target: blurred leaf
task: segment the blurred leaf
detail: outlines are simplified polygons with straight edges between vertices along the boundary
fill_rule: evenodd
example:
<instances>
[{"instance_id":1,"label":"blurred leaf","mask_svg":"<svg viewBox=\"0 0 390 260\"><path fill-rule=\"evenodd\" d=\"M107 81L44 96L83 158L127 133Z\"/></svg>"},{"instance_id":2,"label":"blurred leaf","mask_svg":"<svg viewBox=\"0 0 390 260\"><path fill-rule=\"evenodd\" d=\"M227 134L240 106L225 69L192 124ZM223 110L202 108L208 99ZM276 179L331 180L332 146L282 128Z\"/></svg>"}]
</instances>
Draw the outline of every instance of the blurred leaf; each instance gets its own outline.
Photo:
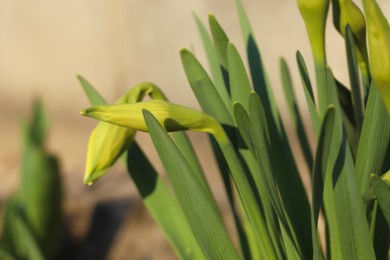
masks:
<instances>
[{"instance_id":1,"label":"blurred leaf","mask_svg":"<svg viewBox=\"0 0 390 260\"><path fill-rule=\"evenodd\" d=\"M18 193L13 193L6 201L4 207L3 219L2 228L2 237L1 244L5 251L9 252L13 255L16 255L18 248L18 244L16 231L14 222L18 215L21 214L21 206Z\"/></svg>"},{"instance_id":2,"label":"blurred leaf","mask_svg":"<svg viewBox=\"0 0 390 260\"><path fill-rule=\"evenodd\" d=\"M231 112L231 103L229 95L225 85L218 57L211 40L209 35L200 19L195 15L196 24L197 24L199 32L200 32L203 43L208 59L210 65L211 73L215 83L215 87L220 97L223 101L227 109Z\"/></svg>"},{"instance_id":3,"label":"blurred leaf","mask_svg":"<svg viewBox=\"0 0 390 260\"><path fill-rule=\"evenodd\" d=\"M31 135L34 143L38 145L43 145L45 141L49 126L49 120L44 110L43 104L41 100L36 100L33 105L33 113L31 121Z\"/></svg>"},{"instance_id":4,"label":"blurred leaf","mask_svg":"<svg viewBox=\"0 0 390 260\"><path fill-rule=\"evenodd\" d=\"M22 258L32 259L37 260L44 260L45 258L43 252L41 252L38 244L34 238L33 234L30 231L27 225L22 219L20 216L15 218L15 223L14 221L15 229L17 229L17 238L19 241L20 245L22 249L18 252L22 252ZM45 247L46 249L46 244Z\"/></svg>"},{"instance_id":5,"label":"blurred leaf","mask_svg":"<svg viewBox=\"0 0 390 260\"><path fill-rule=\"evenodd\" d=\"M32 146L28 146L24 152L22 164L22 170L20 194L20 200L25 216L27 224L46 258L52 257L56 250L62 221L61 197L62 189L58 163L55 157L49 155L40 147Z\"/></svg>"},{"instance_id":6,"label":"blurred leaf","mask_svg":"<svg viewBox=\"0 0 390 260\"><path fill-rule=\"evenodd\" d=\"M168 187L145 156L143 152L140 148L137 143L133 143L128 150L127 157L127 163L128 171L134 182L148 210L153 218L160 226L164 232L168 240L180 259L204 259L203 254L197 243L186 219L175 197L170 191Z\"/></svg>"},{"instance_id":7,"label":"blurred leaf","mask_svg":"<svg viewBox=\"0 0 390 260\"><path fill-rule=\"evenodd\" d=\"M144 111L144 116L153 142L164 166L166 170L174 191L197 241L206 257L210 259L239 259L238 255L229 236L218 209L214 200L199 181L190 166L174 143L158 122L150 112Z\"/></svg>"},{"instance_id":8,"label":"blurred leaf","mask_svg":"<svg viewBox=\"0 0 390 260\"><path fill-rule=\"evenodd\" d=\"M12 255L2 248L0 246L0 259L5 260L16 260Z\"/></svg>"},{"instance_id":9,"label":"blurred leaf","mask_svg":"<svg viewBox=\"0 0 390 260\"><path fill-rule=\"evenodd\" d=\"M104 99L97 91L86 79L79 75L77 75L77 77L85 92L91 104L95 106L98 105L104 105L108 103L104 100Z\"/></svg>"},{"instance_id":10,"label":"blurred leaf","mask_svg":"<svg viewBox=\"0 0 390 260\"><path fill-rule=\"evenodd\" d=\"M22 217L22 205L19 198L18 194L13 194L9 199L6 204L4 216L4 230L2 240L2 247L5 251L1 253L9 252L8 254L14 255L18 259L26 259L43 260L44 258L35 239L33 235L30 231L27 225Z\"/></svg>"},{"instance_id":11,"label":"blurred leaf","mask_svg":"<svg viewBox=\"0 0 390 260\"><path fill-rule=\"evenodd\" d=\"M294 126L298 137L300 142L301 147L306 160L306 162L309 168L313 165L313 158L308 139L307 134L306 136L304 125L298 109L297 100L294 91L290 74L286 61L282 58L280 61L280 68L282 79L282 84L284 92L284 95L286 99L291 118L293 119Z\"/></svg>"}]
</instances>

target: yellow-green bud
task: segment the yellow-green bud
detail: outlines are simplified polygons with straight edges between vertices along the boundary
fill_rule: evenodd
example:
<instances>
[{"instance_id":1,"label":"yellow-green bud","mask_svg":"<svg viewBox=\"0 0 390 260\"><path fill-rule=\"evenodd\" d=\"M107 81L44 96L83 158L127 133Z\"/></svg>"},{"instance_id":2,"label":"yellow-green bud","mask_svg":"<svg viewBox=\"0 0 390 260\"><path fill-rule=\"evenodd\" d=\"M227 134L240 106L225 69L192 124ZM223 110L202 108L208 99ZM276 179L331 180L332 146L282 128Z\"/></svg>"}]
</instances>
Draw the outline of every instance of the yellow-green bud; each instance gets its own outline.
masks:
<instances>
[{"instance_id":1,"label":"yellow-green bud","mask_svg":"<svg viewBox=\"0 0 390 260\"><path fill-rule=\"evenodd\" d=\"M102 122L100 122L92 132L89 140L87 157L86 168L84 179L84 184L91 184L95 182L105 174L107 170L111 167L129 146L133 141L136 133L136 129L132 129ZM133 88L119 99L115 104L131 103L138 102L148 95L155 99L165 99L164 95L158 87L150 83L141 83Z\"/></svg>"},{"instance_id":2,"label":"yellow-green bud","mask_svg":"<svg viewBox=\"0 0 390 260\"><path fill-rule=\"evenodd\" d=\"M297 0L298 7L301 14L305 23L310 43L313 53L315 61L319 63L325 63L325 30L327 15L329 7L329 0Z\"/></svg>"},{"instance_id":3,"label":"yellow-green bud","mask_svg":"<svg viewBox=\"0 0 390 260\"><path fill-rule=\"evenodd\" d=\"M109 123L124 127L146 132L148 131L146 123L143 116L143 110L149 110L159 122L168 132L177 131L190 130L202 132L207 132L217 136L221 130L221 126L214 118L207 114L193 109L161 100L151 100L151 101L105 106L96 106L82 110L80 114L90 117Z\"/></svg>"},{"instance_id":4,"label":"yellow-green bud","mask_svg":"<svg viewBox=\"0 0 390 260\"><path fill-rule=\"evenodd\" d=\"M345 36L345 29L347 25L349 25L354 36L358 50L359 50L358 55L359 60L367 63L367 59L366 32L366 24L364 15L357 5L351 0L332 0L333 10L333 20L335 28L339 31L339 33Z\"/></svg>"},{"instance_id":5,"label":"yellow-green bud","mask_svg":"<svg viewBox=\"0 0 390 260\"><path fill-rule=\"evenodd\" d=\"M371 76L379 90L389 113L390 113L390 29L388 21L387 21L375 0L364 0L363 3L367 21L369 52L370 66Z\"/></svg>"},{"instance_id":6,"label":"yellow-green bud","mask_svg":"<svg viewBox=\"0 0 390 260\"><path fill-rule=\"evenodd\" d=\"M92 132L90 136L88 148L86 168L84 179L84 184L91 184L95 182L104 175L106 171L110 168L133 141L136 131L132 129L125 128L102 122L100 122Z\"/></svg>"},{"instance_id":7,"label":"yellow-green bud","mask_svg":"<svg viewBox=\"0 0 390 260\"><path fill-rule=\"evenodd\" d=\"M382 174L382 179L386 182L389 187L390 187L390 170L388 171L383 175Z\"/></svg>"}]
</instances>

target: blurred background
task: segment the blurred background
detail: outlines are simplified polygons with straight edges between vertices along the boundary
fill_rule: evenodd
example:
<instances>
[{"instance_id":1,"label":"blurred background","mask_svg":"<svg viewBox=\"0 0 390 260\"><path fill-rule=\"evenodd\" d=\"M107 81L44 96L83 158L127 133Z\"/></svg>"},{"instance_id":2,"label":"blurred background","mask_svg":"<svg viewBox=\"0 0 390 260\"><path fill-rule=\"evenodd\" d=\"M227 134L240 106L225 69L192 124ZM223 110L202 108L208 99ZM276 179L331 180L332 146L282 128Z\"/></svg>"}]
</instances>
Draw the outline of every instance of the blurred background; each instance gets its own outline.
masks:
<instances>
[{"instance_id":1,"label":"blurred background","mask_svg":"<svg viewBox=\"0 0 390 260\"><path fill-rule=\"evenodd\" d=\"M10 193L17 188L19 181L21 147L20 118L28 115L33 100L40 96L51 120L51 125L48 148L60 158L65 194L64 202L65 220L69 226L69 231L76 240L85 240L91 233L95 213L100 210L107 221L97 220L96 225L111 225L113 229L122 228L117 234L107 235L113 243L101 255L103 259L161 259L161 251L170 259L174 257L162 235L145 212L134 187L123 166L119 164L112 169L108 175L91 188L83 186L82 181L89 134L97 122L80 116L79 111L90 105L75 76L79 73L92 83L108 101L113 102L133 85L145 81L150 81L160 86L171 101L193 107L199 107L186 80L180 63L179 50L184 47L193 50L201 61L206 64L203 48L193 17L194 12L207 24L207 16L210 12L215 15L230 38L243 54L244 48L234 1L197 1L193 0L181 1L168 0L164 1L146 0L120 1L83 0L53 1L0 0L0 201L1 205ZM295 62L295 51L300 50L308 63L311 73L311 56L304 26L294 0L243 0L254 30L278 102L283 103L285 98L281 95L278 63L281 56L285 57L289 63L298 96L303 100L303 96ZM327 44L330 64L336 77L343 82L348 82L343 42L342 38L334 32L329 15ZM212 159L206 136L199 134L191 134L203 165L207 170L210 180L214 183L216 167ZM163 170L146 134L139 134L138 138L159 171ZM378 0L388 18L390 13L389 1ZM219 201L220 186L215 179L214 190ZM284 118L288 129L290 122L287 114ZM302 115L307 118L304 105ZM88 252L84 257L78 259L88 259Z\"/></svg>"}]
</instances>

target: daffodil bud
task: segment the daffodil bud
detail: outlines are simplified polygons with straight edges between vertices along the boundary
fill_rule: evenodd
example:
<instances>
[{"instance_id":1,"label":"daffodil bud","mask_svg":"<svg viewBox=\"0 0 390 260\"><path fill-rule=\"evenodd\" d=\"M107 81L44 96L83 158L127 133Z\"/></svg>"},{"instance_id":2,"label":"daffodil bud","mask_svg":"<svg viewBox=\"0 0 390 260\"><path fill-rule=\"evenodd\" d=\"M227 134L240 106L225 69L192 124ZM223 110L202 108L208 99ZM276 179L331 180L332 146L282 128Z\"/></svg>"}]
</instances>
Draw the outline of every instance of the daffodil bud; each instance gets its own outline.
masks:
<instances>
[{"instance_id":1,"label":"daffodil bud","mask_svg":"<svg viewBox=\"0 0 390 260\"><path fill-rule=\"evenodd\" d=\"M332 0L333 12L333 20L335 28L339 31L339 33L345 36L345 29L347 25L349 25L354 36L358 50L359 50L358 55L359 60L367 63L368 56L367 52L366 39L366 24L365 20L364 15L357 5L351 0Z\"/></svg>"},{"instance_id":2,"label":"daffodil bud","mask_svg":"<svg viewBox=\"0 0 390 260\"><path fill-rule=\"evenodd\" d=\"M375 0L364 0L363 3L367 21L369 52L370 66L371 76L379 90L389 113L390 113L390 29L388 21L387 21Z\"/></svg>"},{"instance_id":3,"label":"daffodil bud","mask_svg":"<svg viewBox=\"0 0 390 260\"><path fill-rule=\"evenodd\" d=\"M168 132L188 130L203 132L207 132L218 136L218 135L222 129L220 125L214 118L207 114L193 109L161 100L151 100L151 101L103 106L96 106L82 110L80 114L90 117L109 123L128 128L146 132L148 131L146 123L143 116L143 110L149 110L159 122Z\"/></svg>"},{"instance_id":4,"label":"daffodil bud","mask_svg":"<svg viewBox=\"0 0 390 260\"><path fill-rule=\"evenodd\" d=\"M321 63L325 63L325 28L327 16L329 5L329 0L297 0L298 7L301 14L305 23L310 43L313 53L315 61Z\"/></svg>"},{"instance_id":5,"label":"daffodil bud","mask_svg":"<svg viewBox=\"0 0 390 260\"><path fill-rule=\"evenodd\" d=\"M84 179L84 184L92 184L102 177L106 172L117 160L129 146L133 141L137 130L102 122L100 122L93 131L90 136L88 148L86 168ZM141 83L133 88L119 99L116 103L117 104L140 102L147 94L153 99L165 99L164 95L158 87L151 83Z\"/></svg>"},{"instance_id":6,"label":"daffodil bud","mask_svg":"<svg viewBox=\"0 0 390 260\"><path fill-rule=\"evenodd\" d=\"M386 182L389 187L390 187L390 170L388 171L383 175L382 176L381 178Z\"/></svg>"}]
</instances>

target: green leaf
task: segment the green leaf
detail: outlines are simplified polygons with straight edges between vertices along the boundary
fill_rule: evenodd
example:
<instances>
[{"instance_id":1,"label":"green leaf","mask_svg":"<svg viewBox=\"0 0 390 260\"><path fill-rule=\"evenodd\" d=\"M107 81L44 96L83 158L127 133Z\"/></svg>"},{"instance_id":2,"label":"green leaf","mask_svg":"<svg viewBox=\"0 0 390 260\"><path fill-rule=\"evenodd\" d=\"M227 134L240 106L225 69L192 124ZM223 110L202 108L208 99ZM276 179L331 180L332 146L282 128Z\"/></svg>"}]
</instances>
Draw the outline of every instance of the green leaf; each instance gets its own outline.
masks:
<instances>
[{"instance_id":1,"label":"green leaf","mask_svg":"<svg viewBox=\"0 0 390 260\"><path fill-rule=\"evenodd\" d=\"M220 63L218 57L211 40L209 35L200 19L195 15L196 24L200 33L210 66L212 76L215 83L215 87L219 95L223 101L228 110L231 110L231 103L229 95L227 90L225 86L224 80L220 66Z\"/></svg>"},{"instance_id":2,"label":"green leaf","mask_svg":"<svg viewBox=\"0 0 390 260\"><path fill-rule=\"evenodd\" d=\"M1 244L5 251L9 252L13 255L16 255L18 244L14 222L18 215L21 211L21 206L18 193L13 193L6 201L4 207L3 217L2 230L2 239Z\"/></svg>"},{"instance_id":3,"label":"green leaf","mask_svg":"<svg viewBox=\"0 0 390 260\"><path fill-rule=\"evenodd\" d=\"M44 260L45 258L43 252L41 252L40 248L33 235L30 231L27 225L23 220L21 216L19 216L15 218L15 222L14 223L17 235L18 243L20 243L21 249L23 251L19 251L23 257L22 258L32 259L37 260Z\"/></svg>"},{"instance_id":4,"label":"green leaf","mask_svg":"<svg viewBox=\"0 0 390 260\"><path fill-rule=\"evenodd\" d=\"M166 184L153 167L140 148L137 143L133 143L129 148L127 154L127 163L128 171L134 182L148 210L153 218L163 230L168 240L180 259L203 259L205 258L194 237L186 218L175 197L170 191Z\"/></svg>"},{"instance_id":5,"label":"green leaf","mask_svg":"<svg viewBox=\"0 0 390 260\"><path fill-rule=\"evenodd\" d=\"M252 178L255 182L257 190L259 194L259 202L262 209L262 214L267 226L269 234L276 251L278 258L283 258L283 251L279 237L280 228L278 219L276 218L275 211L272 204L274 202L271 200L277 197L272 198L272 193L268 191L270 189L265 178L265 174L260 169L263 162L258 163L258 161L254 158L255 150L252 139L250 122L250 118L241 104L237 102L234 105L233 109L238 127L245 145L245 146L249 147L249 151L245 150L242 147L239 151L247 164L251 173ZM265 159L265 163L269 164L269 162Z\"/></svg>"},{"instance_id":6,"label":"green leaf","mask_svg":"<svg viewBox=\"0 0 390 260\"><path fill-rule=\"evenodd\" d=\"M91 104L95 106L100 105L104 105L108 103L104 100L104 99L98 92L86 79L79 75L77 75L77 77L87 96Z\"/></svg>"},{"instance_id":7,"label":"green leaf","mask_svg":"<svg viewBox=\"0 0 390 260\"><path fill-rule=\"evenodd\" d=\"M346 136L354 159L356 158L357 149L359 140L358 141L359 136L357 134L357 128L353 110L353 104L351 92L340 82L335 79L337 89L338 101L340 105L341 109L341 114L344 126L346 130L347 134Z\"/></svg>"},{"instance_id":8,"label":"green leaf","mask_svg":"<svg viewBox=\"0 0 390 260\"><path fill-rule=\"evenodd\" d=\"M381 209L378 205L378 200L373 201L373 208L371 217L370 230L374 246L375 253L376 255L376 259L388 259L389 255L388 255L390 248L389 242L390 240L390 227Z\"/></svg>"},{"instance_id":9,"label":"green leaf","mask_svg":"<svg viewBox=\"0 0 390 260\"><path fill-rule=\"evenodd\" d=\"M390 186L386 182L376 175L372 173L371 177L371 181L375 195L384 216L389 226L390 226Z\"/></svg>"},{"instance_id":10,"label":"green leaf","mask_svg":"<svg viewBox=\"0 0 390 260\"><path fill-rule=\"evenodd\" d=\"M199 62L189 50L182 49L180 53L182 62L187 78L196 97L203 111L213 116L220 122L231 126L234 125L232 117L222 99L218 93L213 83L207 73Z\"/></svg>"},{"instance_id":11,"label":"green leaf","mask_svg":"<svg viewBox=\"0 0 390 260\"><path fill-rule=\"evenodd\" d=\"M210 14L209 17L209 25L211 30L212 38L214 43L214 47L217 53L222 69L227 69L227 48L229 41L229 40L225 32L218 22L214 15Z\"/></svg>"},{"instance_id":12,"label":"green leaf","mask_svg":"<svg viewBox=\"0 0 390 260\"><path fill-rule=\"evenodd\" d=\"M261 54L256 42L255 37L248 18L241 0L236 0L236 6L238 13L245 46L247 54L247 58L249 65L252 82L254 89L259 95L261 98L265 108L267 116L275 121L275 125L278 132L281 132L281 120L280 122L278 107L274 97L273 90L271 86L268 81L266 73L262 59Z\"/></svg>"},{"instance_id":13,"label":"green leaf","mask_svg":"<svg viewBox=\"0 0 390 260\"><path fill-rule=\"evenodd\" d=\"M20 196L20 200L23 206L26 222L42 251L45 257L50 258L55 254L58 245L60 232L62 221L62 210L61 206L62 190L58 161L54 156L48 154L40 147L32 146L28 146L24 152L22 164L22 170Z\"/></svg>"},{"instance_id":14,"label":"green leaf","mask_svg":"<svg viewBox=\"0 0 390 260\"><path fill-rule=\"evenodd\" d=\"M179 149L193 170L199 178L204 185L206 189L209 189L204 173L197 156L191 143L186 133L184 132L173 132L171 135Z\"/></svg>"},{"instance_id":15,"label":"green leaf","mask_svg":"<svg viewBox=\"0 0 390 260\"><path fill-rule=\"evenodd\" d=\"M300 142L301 147L307 163L308 167L311 167L313 164L313 158L311 150L309 144L308 138L305 132L303 122L298 109L297 100L294 92L291 78L289 70L286 62L283 58L280 61L280 68L282 79L282 84L284 92L284 95L286 99L291 118L293 119L294 126L298 137Z\"/></svg>"},{"instance_id":16,"label":"green leaf","mask_svg":"<svg viewBox=\"0 0 390 260\"><path fill-rule=\"evenodd\" d=\"M371 242L367 220L354 170L354 165L351 152L348 145L345 130L342 125L341 112L341 108L338 99L335 81L331 71L327 69L327 86L329 98L329 102L333 103L336 109L335 126L331 142L324 189L324 202L325 210L330 237L329 237L331 250L330 257L334 259L338 259L342 257L346 259L374 259L375 257L372 243Z\"/></svg>"},{"instance_id":17,"label":"green leaf","mask_svg":"<svg viewBox=\"0 0 390 260\"><path fill-rule=\"evenodd\" d=\"M238 128L245 144L246 144L249 149L249 150L254 151L250 128L250 119L244 107L239 102L235 102L233 106L233 109Z\"/></svg>"},{"instance_id":18,"label":"green leaf","mask_svg":"<svg viewBox=\"0 0 390 260\"><path fill-rule=\"evenodd\" d=\"M174 143L155 118L148 111L144 111L144 115L151 137L166 171L178 201L199 244L206 258L211 259L239 259L238 255L229 236L219 211L214 200L199 181L186 160Z\"/></svg>"},{"instance_id":19,"label":"green leaf","mask_svg":"<svg viewBox=\"0 0 390 260\"><path fill-rule=\"evenodd\" d=\"M16 260L12 255L2 248L0 246L0 259L5 260Z\"/></svg>"},{"instance_id":20,"label":"green leaf","mask_svg":"<svg viewBox=\"0 0 390 260\"><path fill-rule=\"evenodd\" d=\"M348 25L345 30L346 49L348 66L349 76L351 88L351 92L353 108L353 113L355 121L356 129L356 136L360 136L361 127L362 127L363 116L362 91L362 87L360 83L359 75L358 62L356 55L357 48L356 47L351 29Z\"/></svg>"},{"instance_id":21,"label":"green leaf","mask_svg":"<svg viewBox=\"0 0 390 260\"><path fill-rule=\"evenodd\" d=\"M230 113L226 107L215 89L214 85L205 71L202 66L192 53L187 50L183 49L180 54L181 54L182 63L188 80L195 95L203 111L213 116L226 127L229 134L232 135L233 131L232 126L234 126L234 122ZM231 188L229 173L226 161L222 154L221 149L216 145L214 140L211 140L213 148L224 184L225 189L228 196L230 205L234 213L237 210L234 204L233 197L232 186ZM241 235L240 242L245 253L245 248L246 240L243 235ZM238 223L237 224L238 233L242 234Z\"/></svg>"},{"instance_id":22,"label":"green leaf","mask_svg":"<svg viewBox=\"0 0 390 260\"><path fill-rule=\"evenodd\" d=\"M386 162L386 156L389 148L390 136L390 118L379 92L372 82L369 92L366 109L364 117L355 166L356 174L360 188L360 194L364 195L369 187L369 182L370 174L373 173L380 174L385 171L384 166Z\"/></svg>"},{"instance_id":23,"label":"green leaf","mask_svg":"<svg viewBox=\"0 0 390 260\"><path fill-rule=\"evenodd\" d=\"M5 207L4 220L4 231L2 239L2 248L14 256L18 259L26 259L43 260L44 258L42 253L34 237L29 228L25 222L23 218L22 205L18 194L14 194L7 202Z\"/></svg>"},{"instance_id":24,"label":"green leaf","mask_svg":"<svg viewBox=\"0 0 390 260\"><path fill-rule=\"evenodd\" d=\"M249 117L250 131L254 150L252 151L258 163L258 167L260 168L260 172L264 179L266 189L272 204L278 217L280 222L286 233L287 237L291 240L291 243L295 248L299 256L301 254L297 238L288 215L283 201L280 195L279 187L275 178L275 174L272 163L272 157L270 143L270 135L267 121L263 105L260 99L256 93L252 93L250 97L249 109L250 113Z\"/></svg>"},{"instance_id":25,"label":"green leaf","mask_svg":"<svg viewBox=\"0 0 390 260\"><path fill-rule=\"evenodd\" d=\"M323 257L320 245L318 234L318 219L320 210L322 205L324 184L325 182L326 167L329 155L331 139L333 131L335 118L335 109L331 105L326 112L319 137L315 160L313 167L312 180L312 212L311 210L312 218L312 232L313 254L313 259L323 259Z\"/></svg>"},{"instance_id":26,"label":"green leaf","mask_svg":"<svg viewBox=\"0 0 390 260\"><path fill-rule=\"evenodd\" d=\"M320 120L316 107L314 96L310 79L304 59L300 52L297 52L296 55L297 62L303 87L304 87L304 91L308 108L310 115L311 121L315 136L318 138L320 130Z\"/></svg>"},{"instance_id":27,"label":"green leaf","mask_svg":"<svg viewBox=\"0 0 390 260\"><path fill-rule=\"evenodd\" d=\"M43 102L40 100L35 100L34 104L33 105L33 112L30 127L30 133L29 133L32 139L32 142L37 145L43 145L46 139L47 134L49 127L49 120L47 114L46 114L43 106Z\"/></svg>"},{"instance_id":28,"label":"green leaf","mask_svg":"<svg viewBox=\"0 0 390 260\"><path fill-rule=\"evenodd\" d=\"M237 101L243 105L247 109L249 101L249 96L251 91L251 87L244 64L235 46L230 42L227 47L228 68L229 74L229 78L231 94L233 102Z\"/></svg>"}]
</instances>

